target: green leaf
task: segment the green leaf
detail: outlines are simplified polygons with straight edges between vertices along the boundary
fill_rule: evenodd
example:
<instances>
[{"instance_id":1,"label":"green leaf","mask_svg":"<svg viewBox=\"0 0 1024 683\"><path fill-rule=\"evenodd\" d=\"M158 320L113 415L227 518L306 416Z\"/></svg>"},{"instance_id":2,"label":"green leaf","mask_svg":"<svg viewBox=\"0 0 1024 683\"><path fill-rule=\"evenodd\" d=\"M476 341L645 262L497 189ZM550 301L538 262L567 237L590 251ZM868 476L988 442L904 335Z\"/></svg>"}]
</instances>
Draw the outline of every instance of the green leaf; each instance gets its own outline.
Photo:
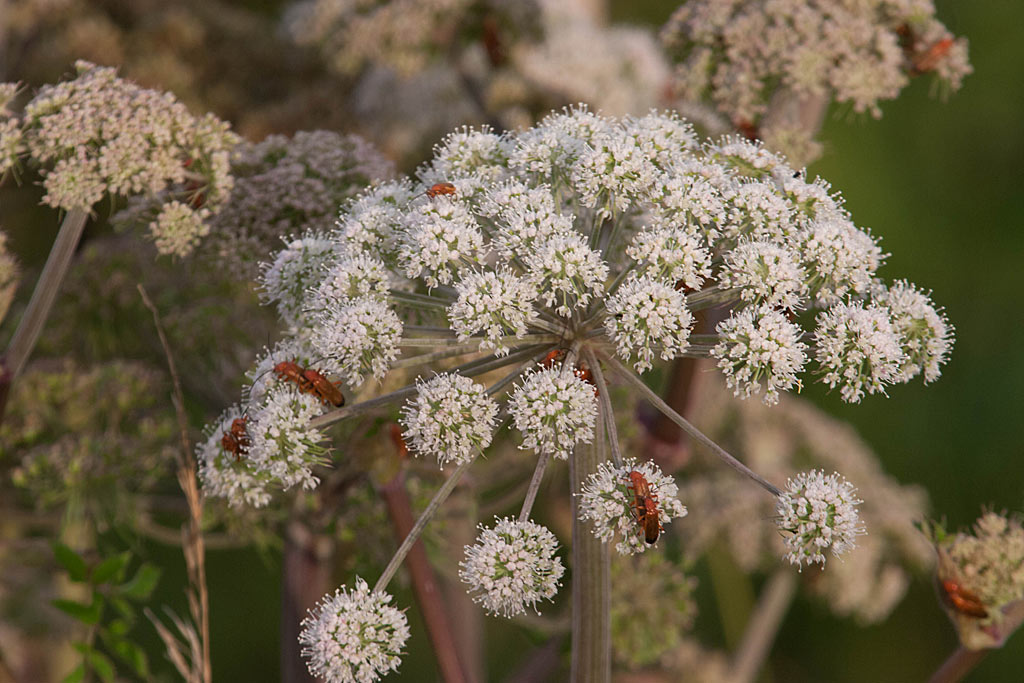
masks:
<instances>
[{"instance_id":1,"label":"green leaf","mask_svg":"<svg viewBox=\"0 0 1024 683\"><path fill-rule=\"evenodd\" d=\"M131 666L135 673L140 677L144 679L149 678L148 660L143 649L134 643L126 639L116 638L108 638L107 643L111 651L121 659Z\"/></svg>"},{"instance_id":2,"label":"green leaf","mask_svg":"<svg viewBox=\"0 0 1024 683\"><path fill-rule=\"evenodd\" d=\"M115 669L113 664L109 658L98 651L92 650L86 654L86 659L91 667L99 676L104 681L113 681L115 676Z\"/></svg>"},{"instance_id":3,"label":"green leaf","mask_svg":"<svg viewBox=\"0 0 1024 683\"><path fill-rule=\"evenodd\" d=\"M94 568L91 575L90 582L95 585L103 584L112 581L121 581L124 575L124 571L131 557L130 552L126 551L104 560Z\"/></svg>"},{"instance_id":4,"label":"green leaf","mask_svg":"<svg viewBox=\"0 0 1024 683\"><path fill-rule=\"evenodd\" d=\"M68 572L70 580L74 582L82 582L86 579L87 571L87 566L83 558L68 546L60 542L56 542L53 547L55 557L59 564Z\"/></svg>"},{"instance_id":5,"label":"green leaf","mask_svg":"<svg viewBox=\"0 0 1024 683\"><path fill-rule=\"evenodd\" d=\"M122 619L112 619L107 626L107 629L112 636L124 636L130 629L129 623Z\"/></svg>"},{"instance_id":6,"label":"green leaf","mask_svg":"<svg viewBox=\"0 0 1024 683\"><path fill-rule=\"evenodd\" d=\"M149 597L159 580L161 572L157 567L147 564L142 564L132 579L126 583L121 585L118 590L120 594L130 599L137 600L144 600Z\"/></svg>"},{"instance_id":7,"label":"green leaf","mask_svg":"<svg viewBox=\"0 0 1024 683\"><path fill-rule=\"evenodd\" d=\"M129 601L115 595L110 596L110 601L112 605L122 616L125 622L129 624L134 624L136 620L136 615L134 606Z\"/></svg>"},{"instance_id":8,"label":"green leaf","mask_svg":"<svg viewBox=\"0 0 1024 683\"><path fill-rule=\"evenodd\" d=\"M62 681L62 683L79 683L85 679L85 671L84 664L79 664L76 668L69 673Z\"/></svg>"},{"instance_id":9,"label":"green leaf","mask_svg":"<svg viewBox=\"0 0 1024 683\"><path fill-rule=\"evenodd\" d=\"M91 604L86 604L71 600L61 599L56 599L52 601L53 606L80 621L88 625L93 625L98 623L102 614L103 602L102 598L94 594L93 600Z\"/></svg>"}]
</instances>

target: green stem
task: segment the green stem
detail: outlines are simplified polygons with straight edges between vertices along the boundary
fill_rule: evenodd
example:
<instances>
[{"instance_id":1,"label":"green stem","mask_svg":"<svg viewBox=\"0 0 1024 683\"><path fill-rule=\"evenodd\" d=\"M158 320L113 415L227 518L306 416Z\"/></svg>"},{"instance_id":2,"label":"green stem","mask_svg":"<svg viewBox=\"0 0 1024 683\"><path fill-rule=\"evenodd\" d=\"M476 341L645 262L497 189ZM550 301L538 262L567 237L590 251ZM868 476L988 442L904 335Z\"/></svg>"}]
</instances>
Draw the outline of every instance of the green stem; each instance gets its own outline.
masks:
<instances>
[{"instance_id":1,"label":"green stem","mask_svg":"<svg viewBox=\"0 0 1024 683\"><path fill-rule=\"evenodd\" d=\"M528 521L534 503L542 480L544 472L551 456L546 452L542 452L539 457L528 489L525 496L519 517L520 523Z\"/></svg>"},{"instance_id":2,"label":"green stem","mask_svg":"<svg viewBox=\"0 0 1024 683\"><path fill-rule=\"evenodd\" d=\"M691 423L675 411L637 376L613 357L605 355L605 359L613 369L638 391L647 400L695 440L703 445L730 466L751 479L774 496L781 496L781 491L772 484L754 472L699 430Z\"/></svg>"},{"instance_id":3,"label":"green stem","mask_svg":"<svg viewBox=\"0 0 1024 683\"><path fill-rule=\"evenodd\" d=\"M85 226L88 216L86 209L72 209L65 217L27 308L11 340L3 359L12 380L19 375L38 339L67 271Z\"/></svg>"},{"instance_id":4,"label":"green stem","mask_svg":"<svg viewBox=\"0 0 1024 683\"><path fill-rule=\"evenodd\" d=\"M611 679L610 596L611 589L609 545L597 538L579 517L579 496L572 495L573 524L572 541L572 622L571 683L609 683ZM583 484L604 460L604 445L599 426L598 437L594 444L578 446L569 460L570 477L573 494L581 492Z\"/></svg>"},{"instance_id":5,"label":"green stem","mask_svg":"<svg viewBox=\"0 0 1024 683\"><path fill-rule=\"evenodd\" d=\"M379 578L374 588L375 593L384 591L415 542L419 537L426 525L434 515L441 505L454 489L462 475L474 461L469 459L458 466L452 474L440 488L416 522Z\"/></svg>"},{"instance_id":6,"label":"green stem","mask_svg":"<svg viewBox=\"0 0 1024 683\"><path fill-rule=\"evenodd\" d=\"M608 385L604 377L599 360L591 348L587 348L585 354L591 371L598 396L601 415L607 432L612 459L616 466L621 467L623 459L618 441L617 428Z\"/></svg>"}]
</instances>

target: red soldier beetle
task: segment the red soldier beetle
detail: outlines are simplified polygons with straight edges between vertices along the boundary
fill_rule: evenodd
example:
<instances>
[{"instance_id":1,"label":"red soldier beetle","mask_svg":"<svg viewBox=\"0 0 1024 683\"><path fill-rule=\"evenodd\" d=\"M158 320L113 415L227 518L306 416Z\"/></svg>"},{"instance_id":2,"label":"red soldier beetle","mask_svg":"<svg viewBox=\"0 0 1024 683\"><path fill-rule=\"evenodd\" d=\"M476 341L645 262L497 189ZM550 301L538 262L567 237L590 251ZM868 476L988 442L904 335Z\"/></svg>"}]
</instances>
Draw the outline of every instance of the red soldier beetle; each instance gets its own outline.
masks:
<instances>
[{"instance_id":1,"label":"red soldier beetle","mask_svg":"<svg viewBox=\"0 0 1024 683\"><path fill-rule=\"evenodd\" d=\"M944 601L954 610L962 614L976 618L984 618L988 616L988 612L978 595L972 591L966 588L956 581L948 579L941 581L941 585Z\"/></svg>"},{"instance_id":2,"label":"red soldier beetle","mask_svg":"<svg viewBox=\"0 0 1024 683\"><path fill-rule=\"evenodd\" d=\"M431 199L442 195L449 196L455 196L457 193L457 189L454 184L447 182L441 182L433 185L427 189L426 194Z\"/></svg>"}]
</instances>

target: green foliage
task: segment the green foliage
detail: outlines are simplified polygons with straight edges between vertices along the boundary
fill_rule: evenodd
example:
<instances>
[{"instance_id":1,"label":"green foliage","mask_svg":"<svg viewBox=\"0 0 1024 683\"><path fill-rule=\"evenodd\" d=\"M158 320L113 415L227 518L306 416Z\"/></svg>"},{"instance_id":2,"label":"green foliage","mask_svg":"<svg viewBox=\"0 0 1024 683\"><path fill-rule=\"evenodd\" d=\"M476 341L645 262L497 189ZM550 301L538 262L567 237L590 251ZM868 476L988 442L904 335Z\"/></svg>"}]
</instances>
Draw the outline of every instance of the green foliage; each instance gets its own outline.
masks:
<instances>
[{"instance_id":1,"label":"green foliage","mask_svg":"<svg viewBox=\"0 0 1024 683\"><path fill-rule=\"evenodd\" d=\"M73 642L73 647L82 657L81 663L62 680L68 682L88 680L96 677L105 682L114 680L118 674L116 662L140 680L148 680L150 676L148 659L143 649L132 640L132 627L138 621L136 603L143 603L150 597L160 578L160 569L145 562L138 566L130 578L126 579L133 556L127 550L90 563L68 546L58 542L54 544L54 554L57 561L66 572L71 582L84 585L89 595L89 600L59 599L52 601L53 606L71 617L85 628L85 637Z\"/></svg>"}]
</instances>

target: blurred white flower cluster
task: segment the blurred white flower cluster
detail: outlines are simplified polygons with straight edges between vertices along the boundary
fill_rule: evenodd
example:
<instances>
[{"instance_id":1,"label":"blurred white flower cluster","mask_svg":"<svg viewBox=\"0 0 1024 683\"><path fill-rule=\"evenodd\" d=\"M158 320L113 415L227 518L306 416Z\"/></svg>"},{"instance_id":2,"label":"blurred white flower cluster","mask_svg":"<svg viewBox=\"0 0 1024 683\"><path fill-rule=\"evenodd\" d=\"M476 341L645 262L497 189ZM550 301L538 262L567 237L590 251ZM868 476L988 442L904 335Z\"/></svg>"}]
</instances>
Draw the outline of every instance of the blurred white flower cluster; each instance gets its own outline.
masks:
<instances>
[{"instance_id":1,"label":"blurred white flower cluster","mask_svg":"<svg viewBox=\"0 0 1024 683\"><path fill-rule=\"evenodd\" d=\"M209 230L207 219L221 209L231 190L230 151L239 140L222 121L210 114L200 118L194 116L170 94L147 90L117 77L115 69L78 61L76 79L42 87L18 117L5 109L16 89L10 84L0 85L0 173L17 166L23 157L42 171L45 204L65 210L90 209L106 195L128 197L136 201L124 217L138 218L148 225L159 252L186 256Z\"/></svg>"},{"instance_id":2,"label":"blurred white flower cluster","mask_svg":"<svg viewBox=\"0 0 1024 683\"><path fill-rule=\"evenodd\" d=\"M689 102L709 102L735 125L755 136L772 141L774 148L810 150L817 147L798 126L764 119L774 97L787 93L799 99L821 98L850 104L854 111L880 116L879 101L895 98L912 77L932 72L949 91L956 91L972 69L968 61L966 38L955 38L936 17L932 0L820 0L809 4L800 0L685 0L661 31L662 41L677 64L674 81L675 94Z\"/></svg>"}]
</instances>

